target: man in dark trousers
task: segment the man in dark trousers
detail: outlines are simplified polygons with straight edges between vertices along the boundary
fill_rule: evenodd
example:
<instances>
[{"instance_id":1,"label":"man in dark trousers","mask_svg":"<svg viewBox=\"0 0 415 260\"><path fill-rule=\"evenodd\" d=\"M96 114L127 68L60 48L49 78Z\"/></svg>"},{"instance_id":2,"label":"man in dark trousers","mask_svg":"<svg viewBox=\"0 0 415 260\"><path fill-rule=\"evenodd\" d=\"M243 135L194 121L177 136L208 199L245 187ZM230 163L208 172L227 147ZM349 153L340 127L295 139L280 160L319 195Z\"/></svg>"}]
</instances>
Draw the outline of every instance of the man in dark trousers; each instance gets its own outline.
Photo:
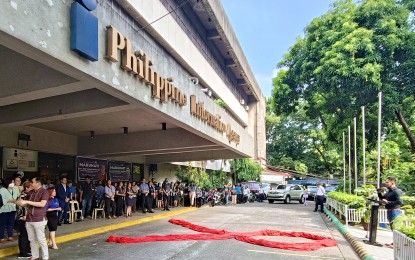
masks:
<instances>
[{"instance_id":1,"label":"man in dark trousers","mask_svg":"<svg viewBox=\"0 0 415 260\"><path fill-rule=\"evenodd\" d=\"M92 200L94 194L93 193L93 189L91 180L89 176L85 177L85 182L81 184L80 189L80 199L82 207L82 213L84 217L88 217L91 218Z\"/></svg>"},{"instance_id":2,"label":"man in dark trousers","mask_svg":"<svg viewBox=\"0 0 415 260\"><path fill-rule=\"evenodd\" d=\"M393 177L388 177L386 180L385 185L388 190L388 192L384 195L379 198L385 205L385 207L387 210L387 217L390 224L391 229L393 230L393 222L396 218L401 212L400 210L400 206L402 203L401 194L402 196L402 191L396 187L396 179ZM393 243L385 245L393 249Z\"/></svg>"},{"instance_id":3,"label":"man in dark trousers","mask_svg":"<svg viewBox=\"0 0 415 260\"><path fill-rule=\"evenodd\" d=\"M68 219L69 203L70 198L71 196L71 192L68 185L67 184L67 179L64 175L60 180L60 184L57 185L56 188L57 197L59 202L59 206L63 209L63 217L62 215L62 211L58 211L58 215L59 223L63 220L65 225L66 224L71 224Z\"/></svg>"},{"instance_id":4,"label":"man in dark trousers","mask_svg":"<svg viewBox=\"0 0 415 260\"><path fill-rule=\"evenodd\" d=\"M164 207L163 211L170 211L169 206L170 195L171 191L171 187L170 183L169 183L167 178L165 178L164 182L163 180L162 188L164 191L163 197Z\"/></svg>"},{"instance_id":5,"label":"man in dark trousers","mask_svg":"<svg viewBox=\"0 0 415 260\"><path fill-rule=\"evenodd\" d=\"M316 183L317 187L315 203L315 208L314 212L317 212L319 204L321 206L320 208L320 212L324 213L324 199L326 194L325 190L321 185L320 183Z\"/></svg>"},{"instance_id":6,"label":"man in dark trousers","mask_svg":"<svg viewBox=\"0 0 415 260\"><path fill-rule=\"evenodd\" d=\"M146 179L143 178L140 185L141 195L141 204L142 212L144 213L148 212L150 213L154 213L154 211L150 208L149 203L149 186L146 182Z\"/></svg>"}]
</instances>

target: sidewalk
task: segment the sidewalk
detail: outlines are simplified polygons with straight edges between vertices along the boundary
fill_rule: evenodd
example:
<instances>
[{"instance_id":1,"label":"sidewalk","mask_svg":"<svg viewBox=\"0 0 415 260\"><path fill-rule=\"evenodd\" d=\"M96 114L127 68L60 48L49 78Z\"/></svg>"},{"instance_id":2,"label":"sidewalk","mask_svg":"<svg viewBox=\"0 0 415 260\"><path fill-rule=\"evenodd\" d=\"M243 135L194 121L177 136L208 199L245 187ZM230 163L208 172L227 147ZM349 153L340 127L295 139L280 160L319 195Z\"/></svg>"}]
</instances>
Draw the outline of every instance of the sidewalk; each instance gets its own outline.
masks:
<instances>
[{"instance_id":1,"label":"sidewalk","mask_svg":"<svg viewBox=\"0 0 415 260\"><path fill-rule=\"evenodd\" d=\"M337 228L349 242L352 247L361 259L368 260L372 260L376 259L381 260L390 260L394 259L394 254L393 249L386 247L385 244L389 244L393 242L393 234L390 229L385 229L378 227L376 241L380 245L371 245L364 242L369 240L369 233L360 226L347 226L343 225L331 211L325 208L325 213L331 220Z\"/></svg>"},{"instance_id":2,"label":"sidewalk","mask_svg":"<svg viewBox=\"0 0 415 260\"><path fill-rule=\"evenodd\" d=\"M390 229L378 228L376 242L382 245L383 247L367 244L362 241L370 239L365 235L369 236L367 231L363 230L363 228L358 226L357 227L353 226L345 226L346 230L354 237L356 241L359 241L369 254L379 260L392 260L394 256L393 253L393 249L386 247L385 244L389 244L393 242L393 234Z\"/></svg>"},{"instance_id":3,"label":"sidewalk","mask_svg":"<svg viewBox=\"0 0 415 260\"><path fill-rule=\"evenodd\" d=\"M179 207L175 208L170 208L172 211L167 211L155 210L154 214L146 213L148 214L138 213L133 213L133 216L127 218L123 217L115 219L105 219L101 218L95 219L86 219L82 221L78 221L71 224L64 224L58 227L57 234L57 242L58 244L90 236L97 234L104 233L109 231L123 228L172 216L192 211L193 211L197 208L183 207ZM11 242L0 243L0 258L13 255L18 254L18 244L17 242L18 236L14 234L13 238L16 240ZM46 229L46 235L48 233Z\"/></svg>"}]
</instances>

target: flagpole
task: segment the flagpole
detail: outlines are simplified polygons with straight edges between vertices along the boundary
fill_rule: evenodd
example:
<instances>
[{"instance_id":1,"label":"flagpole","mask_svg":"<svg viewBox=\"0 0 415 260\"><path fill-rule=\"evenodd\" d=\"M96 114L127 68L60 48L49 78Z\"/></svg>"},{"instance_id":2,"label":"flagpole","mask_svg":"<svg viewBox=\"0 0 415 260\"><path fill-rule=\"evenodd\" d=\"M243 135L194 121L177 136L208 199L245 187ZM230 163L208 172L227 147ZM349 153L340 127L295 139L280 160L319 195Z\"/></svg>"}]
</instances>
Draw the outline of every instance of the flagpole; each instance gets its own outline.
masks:
<instances>
[{"instance_id":1,"label":"flagpole","mask_svg":"<svg viewBox=\"0 0 415 260\"><path fill-rule=\"evenodd\" d=\"M351 182L352 184L351 175L351 139L350 135L351 133L350 124L348 127L348 146L349 154L348 152L349 158L348 170L349 180L349 194L351 194Z\"/></svg>"},{"instance_id":2,"label":"flagpole","mask_svg":"<svg viewBox=\"0 0 415 260\"><path fill-rule=\"evenodd\" d=\"M365 107L363 106L361 107L362 111L362 139L363 144L362 148L363 158L363 183L365 186L366 182L366 157L365 153L366 149L365 129Z\"/></svg>"},{"instance_id":3,"label":"flagpole","mask_svg":"<svg viewBox=\"0 0 415 260\"><path fill-rule=\"evenodd\" d=\"M343 168L344 176L343 181L344 183L343 188L343 192L346 193L346 160L345 156L346 158L345 149L345 134L343 131Z\"/></svg>"},{"instance_id":4,"label":"flagpole","mask_svg":"<svg viewBox=\"0 0 415 260\"><path fill-rule=\"evenodd\" d=\"M355 190L358 186L358 180L357 163L357 120L355 116L353 120L354 122L354 170L355 186Z\"/></svg>"},{"instance_id":5,"label":"flagpole","mask_svg":"<svg viewBox=\"0 0 415 260\"><path fill-rule=\"evenodd\" d=\"M381 132L382 114L382 92L379 92L378 98L379 96L378 113L378 149L377 168L377 187L380 188L381 186L380 168L381 164Z\"/></svg>"}]
</instances>

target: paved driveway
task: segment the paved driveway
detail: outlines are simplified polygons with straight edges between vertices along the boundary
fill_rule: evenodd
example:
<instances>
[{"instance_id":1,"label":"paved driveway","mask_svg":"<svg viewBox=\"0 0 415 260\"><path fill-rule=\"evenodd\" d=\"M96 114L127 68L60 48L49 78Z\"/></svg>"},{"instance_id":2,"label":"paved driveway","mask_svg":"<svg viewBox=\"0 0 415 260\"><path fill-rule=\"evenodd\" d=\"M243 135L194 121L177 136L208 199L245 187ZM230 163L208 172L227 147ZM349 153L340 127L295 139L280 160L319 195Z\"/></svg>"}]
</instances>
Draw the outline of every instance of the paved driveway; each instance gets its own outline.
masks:
<instances>
[{"instance_id":1,"label":"paved driveway","mask_svg":"<svg viewBox=\"0 0 415 260\"><path fill-rule=\"evenodd\" d=\"M330 223L326 222L323 214L313 212L314 204L306 207L298 203L287 204L273 203L257 203L229 206L204 207L198 210L176 216L173 218L182 219L200 225L216 229L224 229L230 231L250 231L262 229L276 229L286 231L302 231L325 236L335 237L340 246L323 248L316 251L306 252L292 251L268 248L250 244L235 240L209 241L158 242L135 244L120 244L104 242L109 235L134 236L191 233L198 233L182 227L170 224L167 218L150 222L127 228L117 230L87 238L73 241L59 245L59 250L50 250L51 259L154 259L158 260L167 259L190 259L194 260L211 259L311 259L358 259L348 244ZM310 240L301 238L274 237L265 237L269 240L289 242L306 242Z\"/></svg>"}]
</instances>

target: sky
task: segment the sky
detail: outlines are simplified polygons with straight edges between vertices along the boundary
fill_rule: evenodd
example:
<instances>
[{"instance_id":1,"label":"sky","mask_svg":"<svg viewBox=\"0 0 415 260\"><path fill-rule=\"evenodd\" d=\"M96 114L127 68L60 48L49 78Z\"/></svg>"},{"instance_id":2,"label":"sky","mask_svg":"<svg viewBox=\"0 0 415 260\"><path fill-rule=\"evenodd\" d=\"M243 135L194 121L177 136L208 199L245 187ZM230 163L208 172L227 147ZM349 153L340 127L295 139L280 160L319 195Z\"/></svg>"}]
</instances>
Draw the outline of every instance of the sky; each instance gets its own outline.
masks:
<instances>
[{"instance_id":1,"label":"sky","mask_svg":"<svg viewBox=\"0 0 415 260\"><path fill-rule=\"evenodd\" d=\"M233 28L258 83L266 97L270 97L272 90L272 79L277 73L277 64L281 61L283 56L295 42L298 37L303 35L304 29L313 19L326 13L334 1L332 0L221 0Z\"/></svg>"}]
</instances>

